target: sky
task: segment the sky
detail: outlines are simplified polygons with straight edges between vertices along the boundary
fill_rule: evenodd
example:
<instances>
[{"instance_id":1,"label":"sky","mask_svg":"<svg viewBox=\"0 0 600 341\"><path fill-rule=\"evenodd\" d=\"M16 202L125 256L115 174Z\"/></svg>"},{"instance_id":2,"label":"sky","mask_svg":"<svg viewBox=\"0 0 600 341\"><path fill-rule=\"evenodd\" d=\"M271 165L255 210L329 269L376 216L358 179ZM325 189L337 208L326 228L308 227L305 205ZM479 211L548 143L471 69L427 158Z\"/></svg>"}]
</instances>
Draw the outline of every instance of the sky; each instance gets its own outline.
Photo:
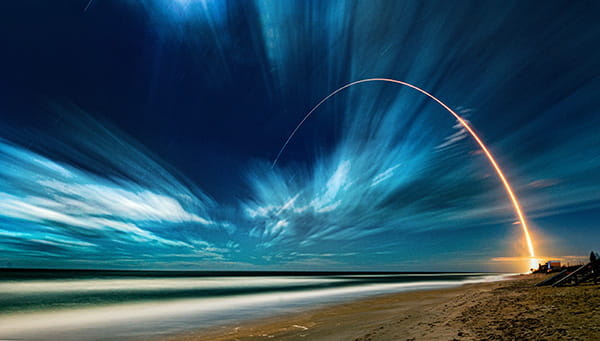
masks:
<instances>
[{"instance_id":1,"label":"sky","mask_svg":"<svg viewBox=\"0 0 600 341\"><path fill-rule=\"evenodd\" d=\"M0 266L57 268L203 270L406 271L524 271L530 267L522 229L503 185L480 148L463 127L439 105L416 90L389 83L363 83L344 90L325 102L298 130L273 168L272 163L293 129L314 105L340 86L363 78L384 77L407 81L435 95L465 119L486 143L515 191L530 227L538 261L556 259L573 264L600 247L600 95L600 6L597 2L365 1L67 0L49 1L1 1L0 6L0 260Z\"/></svg>"}]
</instances>

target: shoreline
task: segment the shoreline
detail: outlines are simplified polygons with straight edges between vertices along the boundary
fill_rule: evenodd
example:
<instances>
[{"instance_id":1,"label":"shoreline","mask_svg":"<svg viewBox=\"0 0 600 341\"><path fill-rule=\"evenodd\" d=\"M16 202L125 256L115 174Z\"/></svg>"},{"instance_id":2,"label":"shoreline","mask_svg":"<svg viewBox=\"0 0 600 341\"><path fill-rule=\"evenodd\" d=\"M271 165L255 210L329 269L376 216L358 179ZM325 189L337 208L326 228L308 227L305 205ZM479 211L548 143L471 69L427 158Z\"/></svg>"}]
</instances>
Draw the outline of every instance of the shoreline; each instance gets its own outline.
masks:
<instances>
[{"instance_id":1,"label":"shoreline","mask_svg":"<svg viewBox=\"0 0 600 341\"><path fill-rule=\"evenodd\" d=\"M493 282L473 283L451 288L427 290L378 295L353 301L265 318L250 319L227 325L182 333L162 338L167 341L236 340L454 340L472 340L537 339L544 340L567 339L600 339L600 286L596 285L557 288L533 286L547 275L518 275L513 279Z\"/></svg>"},{"instance_id":2,"label":"shoreline","mask_svg":"<svg viewBox=\"0 0 600 341\"><path fill-rule=\"evenodd\" d=\"M0 338L50 339L65 340L117 338L122 339L157 339L199 330L206 330L251 320L264 319L322 308L384 295L392 293L431 290L459 286L465 283L497 280L508 275L476 273L444 273L422 274L401 273L393 275L354 274L347 276L234 277L164 278L102 278L48 279L7 281L0 283L5 312L0 312ZM210 291L220 290L221 295L209 295Z\"/></svg>"}]
</instances>

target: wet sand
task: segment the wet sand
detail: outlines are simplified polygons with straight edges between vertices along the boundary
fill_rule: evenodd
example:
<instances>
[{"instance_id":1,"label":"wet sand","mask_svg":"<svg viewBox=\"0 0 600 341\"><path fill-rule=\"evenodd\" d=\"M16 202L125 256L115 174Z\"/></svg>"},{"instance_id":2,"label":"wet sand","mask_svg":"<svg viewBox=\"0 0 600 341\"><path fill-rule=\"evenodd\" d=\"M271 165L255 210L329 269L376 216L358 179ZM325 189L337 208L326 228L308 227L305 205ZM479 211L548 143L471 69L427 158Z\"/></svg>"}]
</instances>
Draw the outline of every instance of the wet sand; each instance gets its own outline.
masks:
<instances>
[{"instance_id":1,"label":"wet sand","mask_svg":"<svg viewBox=\"0 0 600 341\"><path fill-rule=\"evenodd\" d=\"M534 284L544 279L546 275L524 275L508 281L465 285L458 288L393 294L297 313L265 319L243 322L233 325L187 333L168 338L168 340L374 340L600 340L600 285L587 284L575 287L554 288L550 287L534 287Z\"/></svg>"}]
</instances>

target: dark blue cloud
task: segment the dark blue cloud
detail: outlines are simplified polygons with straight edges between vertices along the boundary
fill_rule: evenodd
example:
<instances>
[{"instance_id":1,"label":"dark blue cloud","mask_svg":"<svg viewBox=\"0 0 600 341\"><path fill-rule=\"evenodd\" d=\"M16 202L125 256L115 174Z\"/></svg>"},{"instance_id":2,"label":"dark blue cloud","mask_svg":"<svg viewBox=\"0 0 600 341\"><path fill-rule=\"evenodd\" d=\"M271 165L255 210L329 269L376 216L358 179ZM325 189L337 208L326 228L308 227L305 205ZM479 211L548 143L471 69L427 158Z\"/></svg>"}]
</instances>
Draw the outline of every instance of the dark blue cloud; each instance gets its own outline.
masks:
<instances>
[{"instance_id":1,"label":"dark blue cloud","mask_svg":"<svg viewBox=\"0 0 600 341\"><path fill-rule=\"evenodd\" d=\"M391 77L411 82L436 95L465 117L483 137L505 171L530 218L540 253L550 256L587 254L592 242L569 246L556 225L579 215L569 234L588 233L591 222L598 219L600 159L599 108L600 27L595 24L599 6L588 3L462 3L458 4L382 1L329 3L265 1L123 1L2 4L1 36L8 45L0 60L0 219L2 261L24 266L49 266L315 269L417 269L438 258L446 259L436 268L472 270L501 268L489 259L525 254L512 206L494 172L471 138L445 110L415 91L388 84L360 84L332 98L307 121L288 146L276 168L269 167L280 147L307 110L331 91L347 82L368 77Z\"/></svg>"}]
</instances>

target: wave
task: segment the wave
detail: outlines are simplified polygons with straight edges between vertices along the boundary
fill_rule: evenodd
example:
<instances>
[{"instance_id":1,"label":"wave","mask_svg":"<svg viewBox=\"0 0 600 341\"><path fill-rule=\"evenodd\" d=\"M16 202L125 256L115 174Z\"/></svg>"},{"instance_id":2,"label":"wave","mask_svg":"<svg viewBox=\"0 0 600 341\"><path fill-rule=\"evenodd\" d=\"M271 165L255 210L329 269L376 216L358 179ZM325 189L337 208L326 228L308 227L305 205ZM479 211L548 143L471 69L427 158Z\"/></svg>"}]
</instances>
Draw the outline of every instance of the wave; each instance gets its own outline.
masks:
<instances>
[{"instance_id":1,"label":"wave","mask_svg":"<svg viewBox=\"0 0 600 341\"><path fill-rule=\"evenodd\" d=\"M78 339L131 338L163 335L238 321L250 318L257 318L290 311L351 300L377 294L453 287L468 283L501 280L508 275L443 273L433 274L376 274L363 273L311 276L212 276L193 278L125 278L9 280L0 281L0 306L5 309L0 316L0 338L52 339Z\"/></svg>"}]
</instances>

